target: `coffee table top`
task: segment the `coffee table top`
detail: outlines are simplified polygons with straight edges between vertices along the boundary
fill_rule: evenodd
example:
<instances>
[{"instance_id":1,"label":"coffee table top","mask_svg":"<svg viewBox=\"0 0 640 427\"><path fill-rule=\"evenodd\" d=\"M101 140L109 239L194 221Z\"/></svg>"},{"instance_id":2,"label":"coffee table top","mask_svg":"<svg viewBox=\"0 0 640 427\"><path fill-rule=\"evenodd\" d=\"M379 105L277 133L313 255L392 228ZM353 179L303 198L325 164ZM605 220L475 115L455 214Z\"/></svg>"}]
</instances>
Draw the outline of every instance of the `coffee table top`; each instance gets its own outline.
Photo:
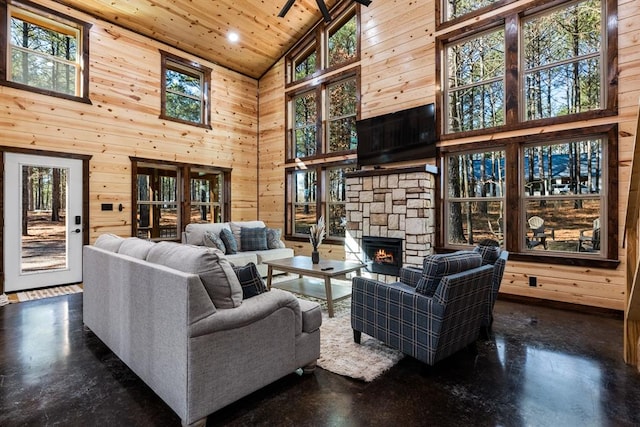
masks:
<instances>
[{"instance_id":1,"label":"coffee table top","mask_svg":"<svg viewBox=\"0 0 640 427\"><path fill-rule=\"evenodd\" d=\"M330 277L342 275L362 268L367 265L361 263L327 259L321 259L318 264L313 264L311 258L306 256L294 256L296 257L264 261L263 263L278 270L318 277Z\"/></svg>"}]
</instances>

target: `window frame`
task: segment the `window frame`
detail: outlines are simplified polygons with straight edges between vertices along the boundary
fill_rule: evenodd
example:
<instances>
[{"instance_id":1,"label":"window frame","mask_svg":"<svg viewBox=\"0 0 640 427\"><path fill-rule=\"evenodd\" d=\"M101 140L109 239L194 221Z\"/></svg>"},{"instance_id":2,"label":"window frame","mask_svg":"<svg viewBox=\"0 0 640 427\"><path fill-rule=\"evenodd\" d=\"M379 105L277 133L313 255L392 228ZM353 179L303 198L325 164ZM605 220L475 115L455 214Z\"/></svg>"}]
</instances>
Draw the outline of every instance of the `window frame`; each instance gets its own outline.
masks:
<instances>
[{"instance_id":1,"label":"window frame","mask_svg":"<svg viewBox=\"0 0 640 427\"><path fill-rule=\"evenodd\" d=\"M543 2L535 2L516 7L499 16L473 23L437 37L436 42L437 49L436 62L436 87L442 88L445 83L445 70L447 66L445 54L447 45L497 27L503 27L505 32L505 50L506 54L504 98L505 117L504 124L496 127L457 132L446 132L447 125L443 118L448 105L444 97L446 92L441 89L436 97L437 112L436 116L438 137L442 141L454 140L465 137L493 134L500 132L533 128L593 119L617 115L617 44L617 2L613 0L601 0L604 7L603 24L602 28L603 38L601 57L604 62L602 66L602 89L604 95L600 109L553 117L531 120L524 120L521 115L523 110L524 96L522 80L525 71L520 66L521 59L520 42L521 22L523 18L577 2L577 0L566 1L552 0ZM470 18L465 16L465 20Z\"/></svg>"},{"instance_id":2,"label":"window frame","mask_svg":"<svg viewBox=\"0 0 640 427\"><path fill-rule=\"evenodd\" d=\"M3 24L0 30L0 42L5 48L5 54L0 56L0 85L58 98L65 99L88 104L92 104L89 97L89 52L90 32L92 25L88 23L26 0L3 2L0 6L0 20ZM10 64L9 56L11 51L10 43L11 37L11 18L13 14L12 9L19 11L22 15L33 16L34 20L39 21L56 32L55 28L80 33L77 39L78 49L76 63L76 74L77 78L75 96L52 90L37 87L11 80L9 68ZM37 21L32 23L39 25Z\"/></svg>"},{"instance_id":3,"label":"window frame","mask_svg":"<svg viewBox=\"0 0 640 427\"><path fill-rule=\"evenodd\" d=\"M155 169L176 171L177 218L177 238L163 238L157 235L151 237L151 240L162 240L181 241L181 233L190 222L192 205L190 198L190 188L192 176L199 172L209 172L215 174L222 174L223 179L220 209L222 222L230 222L231 214L231 175L232 169L228 168L157 160L144 158L130 157L131 165L131 193L132 197L131 236L138 236L138 221L137 217L138 207L138 189L137 178L139 170L150 170ZM211 219L216 219L212 214Z\"/></svg>"},{"instance_id":4,"label":"window frame","mask_svg":"<svg viewBox=\"0 0 640 427\"><path fill-rule=\"evenodd\" d=\"M447 172L445 168L445 157L457 153L496 151L504 146L507 162L505 166L506 178L504 230L504 248L510 252L510 259L521 261L615 269L619 265L618 252L618 185L618 124L611 124L549 132L535 137L525 135L469 144L462 144L442 147L440 160L443 172L443 182L447 182ZM570 141L576 141L590 138L604 138L601 169L607 180L602 187L606 191L601 196L605 204L601 208L600 220L604 230L608 230L608 238L603 240L599 253L564 252L556 251L550 252L525 250L525 232L527 228L524 205L525 201L523 175L523 147L532 145L545 145ZM438 251L448 251L462 249L470 249L469 245L456 245L448 243L448 223L444 204L446 199L442 193L437 195L441 207L437 210L439 223L444 224L438 234Z\"/></svg>"},{"instance_id":5,"label":"window frame","mask_svg":"<svg viewBox=\"0 0 640 427\"><path fill-rule=\"evenodd\" d=\"M299 40L285 56L285 89L302 84L308 83L321 76L360 62L361 54L361 32L360 3L339 2L335 7L330 10L331 22L327 23L321 20L312 28L306 36ZM345 24L354 15L356 22L356 52L353 58L332 66L328 66L328 44L330 31ZM295 80L295 64L314 49L316 53L316 71L302 79Z\"/></svg>"},{"instance_id":6,"label":"window frame","mask_svg":"<svg viewBox=\"0 0 640 427\"><path fill-rule=\"evenodd\" d=\"M194 61L191 61L165 51L160 50L161 58L161 102L159 119L168 120L180 123L208 129L212 129L211 124L211 105L210 98L212 69ZM202 77L202 86L201 90L202 94L200 98L201 106L201 113L200 122L195 122L174 117L167 114L167 95L170 91L167 90L166 83L166 77L168 69L192 77Z\"/></svg>"},{"instance_id":7,"label":"window frame","mask_svg":"<svg viewBox=\"0 0 640 427\"><path fill-rule=\"evenodd\" d=\"M308 242L309 238L308 233L299 233L295 231L295 207L296 207L294 191L296 187L294 180L296 172L305 171L315 171L316 175L316 199L314 204L316 215L316 222L322 215L327 222L328 214L328 210L331 203L329 199L328 171L331 169L353 167L357 166L356 159L329 162L307 166L303 165L291 166L285 167L285 227L284 234L286 240ZM333 236L327 231L324 242L328 244L344 244L345 237Z\"/></svg>"}]
</instances>

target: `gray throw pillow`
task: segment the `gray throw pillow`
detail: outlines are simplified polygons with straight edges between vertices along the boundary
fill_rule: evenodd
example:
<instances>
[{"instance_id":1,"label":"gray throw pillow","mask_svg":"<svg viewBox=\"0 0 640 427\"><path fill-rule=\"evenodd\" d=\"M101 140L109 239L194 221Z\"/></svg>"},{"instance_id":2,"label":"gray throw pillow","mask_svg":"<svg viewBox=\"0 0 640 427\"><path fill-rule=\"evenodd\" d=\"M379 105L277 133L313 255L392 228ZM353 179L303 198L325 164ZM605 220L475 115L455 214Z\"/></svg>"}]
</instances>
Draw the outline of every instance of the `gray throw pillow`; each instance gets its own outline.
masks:
<instances>
[{"instance_id":1,"label":"gray throw pillow","mask_svg":"<svg viewBox=\"0 0 640 427\"><path fill-rule=\"evenodd\" d=\"M208 247L212 247L218 249L224 253L226 253L226 247L224 243L221 239L215 232L211 231L206 231L203 237L203 241L204 245Z\"/></svg>"},{"instance_id":2,"label":"gray throw pillow","mask_svg":"<svg viewBox=\"0 0 640 427\"><path fill-rule=\"evenodd\" d=\"M236 241L230 229L223 229L220 233L220 237L225 246L226 249L225 254L236 254L238 251Z\"/></svg>"},{"instance_id":3,"label":"gray throw pillow","mask_svg":"<svg viewBox=\"0 0 640 427\"><path fill-rule=\"evenodd\" d=\"M250 251L267 250L268 248L267 243L266 228L262 227L258 228L251 228L241 227L241 247L243 251Z\"/></svg>"},{"instance_id":4,"label":"gray throw pillow","mask_svg":"<svg viewBox=\"0 0 640 427\"><path fill-rule=\"evenodd\" d=\"M281 229L267 228L266 232L267 244L268 249L276 249L284 247L281 240Z\"/></svg>"},{"instance_id":5,"label":"gray throw pillow","mask_svg":"<svg viewBox=\"0 0 640 427\"><path fill-rule=\"evenodd\" d=\"M197 274L216 308L231 308L238 307L242 301L242 288L230 263L219 250L200 246L189 245L163 241L156 244L148 254L147 261L166 266L187 273Z\"/></svg>"}]
</instances>

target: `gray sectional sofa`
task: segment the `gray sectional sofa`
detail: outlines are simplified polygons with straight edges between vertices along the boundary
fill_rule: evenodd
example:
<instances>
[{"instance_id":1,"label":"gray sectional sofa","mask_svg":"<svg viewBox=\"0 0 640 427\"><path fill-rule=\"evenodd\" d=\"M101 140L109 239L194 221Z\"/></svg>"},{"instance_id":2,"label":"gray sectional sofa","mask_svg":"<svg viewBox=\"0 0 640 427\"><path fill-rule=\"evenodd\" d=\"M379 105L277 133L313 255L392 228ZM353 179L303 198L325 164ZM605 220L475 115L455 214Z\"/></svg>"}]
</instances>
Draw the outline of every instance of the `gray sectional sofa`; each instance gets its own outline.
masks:
<instances>
[{"instance_id":1,"label":"gray sectional sofa","mask_svg":"<svg viewBox=\"0 0 640 427\"><path fill-rule=\"evenodd\" d=\"M255 263L261 275L266 278L267 272L267 266L263 264L263 261L293 257L294 253L293 249L287 248L280 238L280 233L277 229L276 239L266 241L267 246L257 249L242 247L242 229L268 229L263 221L245 221L243 222L207 223L200 224L196 223L188 224L182 234L182 243L196 245L208 245L204 235L208 232L219 236L223 229L229 230L233 235L236 241L238 252L234 254L226 253L227 259L236 265L244 265L250 262Z\"/></svg>"},{"instance_id":2,"label":"gray sectional sofa","mask_svg":"<svg viewBox=\"0 0 640 427\"><path fill-rule=\"evenodd\" d=\"M218 250L172 242L155 243L137 238L122 238L112 235L102 235L93 246L84 246L83 260L84 304L83 309L84 323L94 333L163 400L179 415L184 425L204 425L208 415L282 377L302 368L313 369L320 352L320 327L322 320L319 304L299 299L284 290L272 289L243 300L242 287L228 261Z\"/></svg>"}]
</instances>

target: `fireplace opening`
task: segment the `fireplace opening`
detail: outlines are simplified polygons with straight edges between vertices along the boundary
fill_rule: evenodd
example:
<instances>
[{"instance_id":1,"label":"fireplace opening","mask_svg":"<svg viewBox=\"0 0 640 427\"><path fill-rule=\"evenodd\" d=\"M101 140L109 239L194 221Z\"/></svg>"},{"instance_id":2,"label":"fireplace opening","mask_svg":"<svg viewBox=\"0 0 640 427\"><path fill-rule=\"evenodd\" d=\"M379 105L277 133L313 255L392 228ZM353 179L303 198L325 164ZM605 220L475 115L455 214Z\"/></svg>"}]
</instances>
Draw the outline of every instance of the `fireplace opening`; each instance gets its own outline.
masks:
<instances>
[{"instance_id":1,"label":"fireplace opening","mask_svg":"<svg viewBox=\"0 0 640 427\"><path fill-rule=\"evenodd\" d=\"M398 276L402 263L402 245L403 239L397 238L393 238L366 236L362 238L363 244L364 259L369 272L390 275Z\"/></svg>"}]
</instances>

